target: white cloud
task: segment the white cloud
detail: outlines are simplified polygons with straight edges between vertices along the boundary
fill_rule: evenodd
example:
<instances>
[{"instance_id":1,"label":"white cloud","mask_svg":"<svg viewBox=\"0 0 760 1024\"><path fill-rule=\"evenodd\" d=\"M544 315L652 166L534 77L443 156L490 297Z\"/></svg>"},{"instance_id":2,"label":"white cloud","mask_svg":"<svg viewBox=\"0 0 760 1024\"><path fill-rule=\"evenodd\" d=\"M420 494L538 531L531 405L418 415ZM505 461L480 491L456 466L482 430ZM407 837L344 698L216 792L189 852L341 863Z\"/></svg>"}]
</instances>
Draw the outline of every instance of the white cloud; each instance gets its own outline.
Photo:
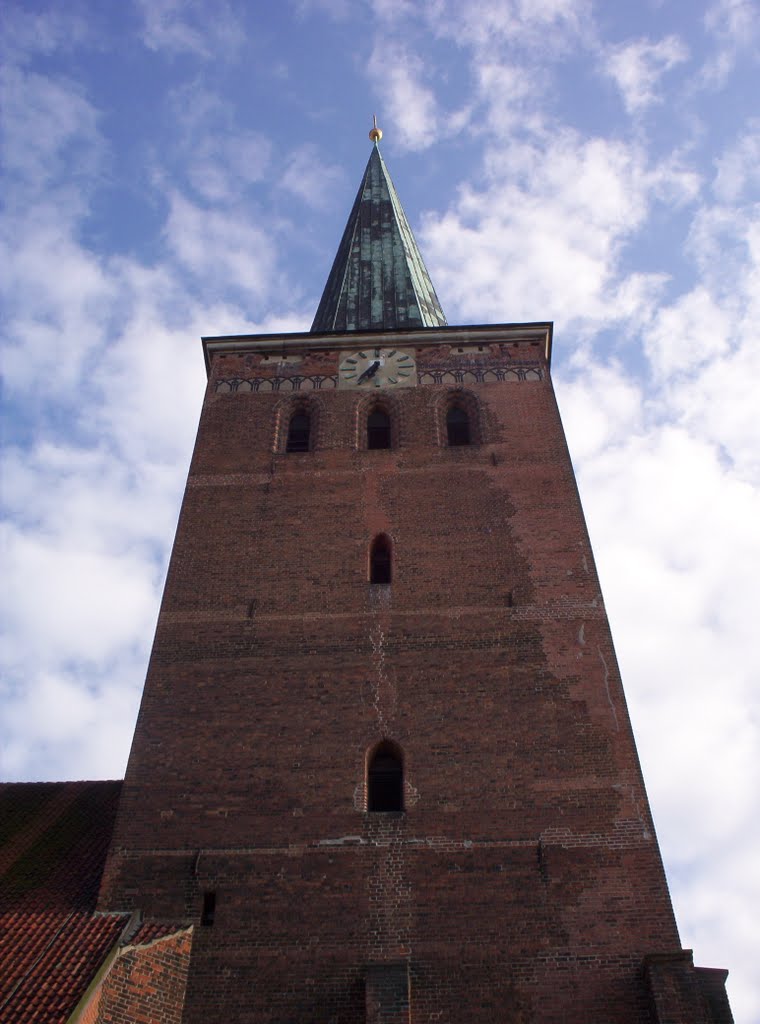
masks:
<instances>
[{"instance_id":1,"label":"white cloud","mask_svg":"<svg viewBox=\"0 0 760 1024\"><path fill-rule=\"evenodd\" d=\"M699 284L681 289L668 304L639 318L649 374L634 385L628 371L615 364L573 360L558 382L558 391L619 658L635 733L684 943L695 948L698 963L730 966L729 989L736 1013L753 1020L760 1009L751 952L756 925L746 902L752 881L741 881L760 847L760 811L757 782L760 775L760 698L757 691L760 657L755 637L760 573L760 421L757 415L757 381L760 377L759 301L760 289L760 225L755 208L723 204L697 206L683 246L699 275ZM720 198L743 197L744 189L726 188Z\"/></svg>"},{"instance_id":2,"label":"white cloud","mask_svg":"<svg viewBox=\"0 0 760 1024\"><path fill-rule=\"evenodd\" d=\"M226 134L218 138L205 137L201 145L195 152L187 173L190 181L201 196L210 201L230 201L240 197L243 189L262 180L270 163L271 147L267 139L256 133L247 133L239 135Z\"/></svg>"},{"instance_id":3,"label":"white cloud","mask_svg":"<svg viewBox=\"0 0 760 1024\"><path fill-rule=\"evenodd\" d=\"M38 54L49 54L59 51L72 50L86 42L93 43L92 18L85 17L73 10L52 10L33 11L9 4L4 6L0 49L7 64L25 63Z\"/></svg>"},{"instance_id":4,"label":"white cloud","mask_svg":"<svg viewBox=\"0 0 760 1024\"><path fill-rule=\"evenodd\" d=\"M5 224L12 237L3 239L0 244L6 269L4 291L8 318L4 330L4 359L9 389L28 392L32 401L44 382L45 389L61 396L71 392L86 359L103 340L102 325L96 311L102 317L113 294L113 284L101 264L72 240L65 227L47 215L52 212L38 209L22 228L18 222Z\"/></svg>"},{"instance_id":5,"label":"white cloud","mask_svg":"<svg viewBox=\"0 0 760 1024\"><path fill-rule=\"evenodd\" d=\"M699 366L725 352L729 344L728 335L730 327L730 317L717 306L712 296L704 286L699 286L691 292L680 297L673 305L661 308L644 336L645 349L657 377L662 380L677 374L691 373Z\"/></svg>"},{"instance_id":6,"label":"white cloud","mask_svg":"<svg viewBox=\"0 0 760 1024\"><path fill-rule=\"evenodd\" d=\"M200 0L136 0L144 20L143 41L149 49L174 54L191 54L204 59L219 58L222 54L226 60L238 53L246 41L244 29L227 0L219 0L211 7L206 5Z\"/></svg>"},{"instance_id":7,"label":"white cloud","mask_svg":"<svg viewBox=\"0 0 760 1024\"><path fill-rule=\"evenodd\" d=\"M585 0L473 0L465 6L453 0L431 0L425 7L429 26L436 34L459 41L481 52L491 52L505 42L527 47L540 43L546 52L564 48L570 39L578 40L590 23L591 5Z\"/></svg>"},{"instance_id":8,"label":"white cloud","mask_svg":"<svg viewBox=\"0 0 760 1024\"><path fill-rule=\"evenodd\" d=\"M87 197L99 182L105 146L98 127L98 113L76 85L9 66L4 69L5 99L3 106L4 153L8 172L5 195L7 206L0 237L0 255L4 268L1 285L5 310L2 342L9 390L24 390L33 402L44 379L49 390L63 394L71 389L85 358L102 339L95 314L103 315L113 300L113 288L101 263L80 247L72 234L87 210Z\"/></svg>"},{"instance_id":9,"label":"white cloud","mask_svg":"<svg viewBox=\"0 0 760 1024\"><path fill-rule=\"evenodd\" d=\"M112 668L97 685L83 689L80 670L44 672L34 678L25 677L23 689L3 693L2 744L0 748L0 772L5 780L44 776L46 767L52 764L65 765L68 779L121 778L129 749L140 695L139 666L134 662L124 658L121 664Z\"/></svg>"},{"instance_id":10,"label":"white cloud","mask_svg":"<svg viewBox=\"0 0 760 1024\"><path fill-rule=\"evenodd\" d=\"M387 40L377 43L368 64L368 72L383 100L384 111L394 126L394 142L403 148L414 151L421 151L433 145L443 127L435 96L431 88L424 83L424 63L399 43L394 44Z\"/></svg>"},{"instance_id":11,"label":"white cloud","mask_svg":"<svg viewBox=\"0 0 760 1024\"><path fill-rule=\"evenodd\" d=\"M657 89L661 78L666 72L688 59L688 49L678 37L671 35L655 43L642 39L615 47L604 58L605 71L616 83L621 92L626 109L631 114L638 113L654 103L662 101L662 93Z\"/></svg>"},{"instance_id":12,"label":"white cloud","mask_svg":"<svg viewBox=\"0 0 760 1024\"><path fill-rule=\"evenodd\" d=\"M329 17L337 21L343 21L347 19L352 9L352 4L351 0L296 0L295 4L297 12L301 17L308 15L324 13Z\"/></svg>"},{"instance_id":13,"label":"white cloud","mask_svg":"<svg viewBox=\"0 0 760 1024\"><path fill-rule=\"evenodd\" d=\"M760 372L760 207L703 206L696 211L685 247L699 272L700 284L660 311L644 341L646 352L674 415L697 436L712 440L747 481L760 482L760 419L757 415L757 382Z\"/></svg>"},{"instance_id":14,"label":"white cloud","mask_svg":"<svg viewBox=\"0 0 760 1024\"><path fill-rule=\"evenodd\" d=\"M279 183L282 188L299 198L312 209L319 209L334 205L336 195L347 193L348 185L344 171L335 164L327 164L320 158L318 148L311 144L304 144L293 151L286 160Z\"/></svg>"},{"instance_id":15,"label":"white cloud","mask_svg":"<svg viewBox=\"0 0 760 1024\"><path fill-rule=\"evenodd\" d=\"M376 17L385 22L390 24L399 22L406 18L412 17L420 13L420 9L424 4L415 7L411 0L371 0L371 8ZM435 0L427 6L434 6Z\"/></svg>"},{"instance_id":16,"label":"white cloud","mask_svg":"<svg viewBox=\"0 0 760 1024\"><path fill-rule=\"evenodd\" d=\"M15 177L17 186L22 183L26 193L38 190L56 180L65 172L69 190L72 183L89 177L100 167L103 156L103 143L98 131L98 113L75 83L57 80L8 64L0 70L0 83L3 95L2 122L5 168Z\"/></svg>"},{"instance_id":17,"label":"white cloud","mask_svg":"<svg viewBox=\"0 0 760 1024\"><path fill-rule=\"evenodd\" d=\"M739 56L744 50L757 60L757 42L760 37L760 22L756 0L716 0L704 15L704 27L717 43L717 50L707 61L702 72L703 79L709 85L722 86L733 70Z\"/></svg>"},{"instance_id":18,"label":"white cloud","mask_svg":"<svg viewBox=\"0 0 760 1024\"><path fill-rule=\"evenodd\" d=\"M175 140L178 151L178 161L192 187L209 203L238 203L247 189L265 180L271 164L272 146L269 138L261 132L239 127L233 107L200 79L195 79L173 90L168 98L171 114L180 130Z\"/></svg>"},{"instance_id":19,"label":"white cloud","mask_svg":"<svg viewBox=\"0 0 760 1024\"><path fill-rule=\"evenodd\" d=\"M760 820L759 808L755 807L752 815L745 819L741 835L732 830L722 836L723 842L720 848L713 846L709 860L695 860L672 872L670 886L674 901L679 908L679 923L682 933L695 947L698 963L729 966L730 971L727 985L735 1021L755 1022L760 1018L760 1001L755 980L757 972L756 967L757 917L755 908L760 904L760 873L756 871L757 852L760 841L755 823ZM725 752L717 749L713 754L719 767L723 762ZM731 792L735 780L726 778L726 792ZM726 949L730 949L730 964L726 959ZM726 921L730 922L731 934L727 934ZM714 834L718 838L721 834L716 827Z\"/></svg>"},{"instance_id":20,"label":"white cloud","mask_svg":"<svg viewBox=\"0 0 760 1024\"><path fill-rule=\"evenodd\" d=\"M499 0L474 0L466 5L450 0L426 0L417 4L402 0L372 0L372 10L379 22L367 72L394 127L394 143L408 150L421 151L466 129L481 132L484 120L476 115L476 100L486 109L485 122L497 135L504 135L520 116L524 125L536 118L537 99L546 89L545 71L538 73L533 49L538 45L544 55L565 50L571 40L585 46L590 28L590 5L584 0ZM472 79L480 84L476 94L446 110L435 91L445 86L446 75L428 57L429 37L449 43L462 50ZM434 68L439 72L436 81L431 74Z\"/></svg>"},{"instance_id":21,"label":"white cloud","mask_svg":"<svg viewBox=\"0 0 760 1024\"><path fill-rule=\"evenodd\" d=\"M743 335L741 344L733 343L731 353L706 364L696 376L679 379L670 387L672 407L679 413L681 422L698 436L708 436L718 446L724 457L732 462L743 479L750 481L756 486L760 477L760 418L757 413L757 382L760 378L760 336L755 329ZM732 330L732 338L736 341L736 332Z\"/></svg>"},{"instance_id":22,"label":"white cloud","mask_svg":"<svg viewBox=\"0 0 760 1024\"><path fill-rule=\"evenodd\" d=\"M537 109L536 99L545 86L540 76L531 68L510 63L478 62L475 69L479 98L485 108L485 121L491 134L498 139L509 140L514 132L522 130L536 133L541 130L542 118ZM472 124L476 131L481 121Z\"/></svg>"},{"instance_id":23,"label":"white cloud","mask_svg":"<svg viewBox=\"0 0 760 1024\"><path fill-rule=\"evenodd\" d=\"M760 489L747 484L735 466L725 461L715 443L674 424L680 413L658 392L651 401L639 403L619 371L596 368L557 385L618 655L642 765L684 942L695 948L698 963L729 966L747 979L754 971L739 935L750 942L755 923L750 914L718 912L721 900L740 906L741 865L731 863L739 851L759 849L758 779L760 700L756 686L760 663L755 636L760 547ZM730 984L735 1010L757 1004L745 982L740 998Z\"/></svg>"},{"instance_id":24,"label":"white cloud","mask_svg":"<svg viewBox=\"0 0 760 1024\"><path fill-rule=\"evenodd\" d=\"M632 379L617 365L601 365L588 359L588 352L580 361L584 370L566 381L560 377L558 392L564 422L572 424L574 460L586 460L605 449L617 446L640 431L643 414L643 394L639 383Z\"/></svg>"},{"instance_id":25,"label":"white cloud","mask_svg":"<svg viewBox=\"0 0 760 1024\"><path fill-rule=\"evenodd\" d=\"M485 151L486 186L478 192L470 184L462 187L456 202L443 217L425 221L421 234L424 250L439 292L463 322L474 316L498 319L509 308L511 318L539 319L541 309L559 321L598 326L637 314L643 317L662 283L659 274L621 276L620 263L623 245L640 228L655 197L664 190L689 195L694 183L666 162L649 168L645 154L636 146L601 138L584 139L570 131L547 133L532 144L514 141L508 148L494 147ZM467 275L461 275L462 264L468 267Z\"/></svg>"},{"instance_id":26,"label":"white cloud","mask_svg":"<svg viewBox=\"0 0 760 1024\"><path fill-rule=\"evenodd\" d=\"M6 584L13 597L4 607L4 619L19 651L26 652L22 662L14 666L14 645L6 655L13 666L32 676L38 668L72 660L100 664L118 656L120 649L132 646L136 628L150 634L155 607L156 566L141 557L134 541L120 553L89 550L70 536L62 537L67 519L61 518L57 523L45 523L55 529L47 538L42 532L11 531L3 538L6 549ZM107 492L101 483L99 500L105 505L124 499L123 491ZM101 546L105 540L96 533L96 545ZM71 520L72 529L76 531L82 524ZM43 647L34 638L45 638ZM63 517L68 510L62 507L59 514Z\"/></svg>"},{"instance_id":27,"label":"white cloud","mask_svg":"<svg viewBox=\"0 0 760 1024\"><path fill-rule=\"evenodd\" d=\"M17 418L3 462L4 621L9 631L3 649L2 771L6 778L122 775L157 610L160 587L205 383L199 335L257 328L240 307L220 300L220 291L231 290L255 300L266 291L271 300L258 328L302 329L305 325L289 293L279 314L271 298L276 254L270 234L251 226L251 207L241 213L242 187L259 184L269 159L268 140L254 131L205 134L203 123L219 111L210 92L205 110L186 120L180 147L196 142L195 185L205 199L221 204L203 209L175 187L167 189L166 248L156 265L123 256L108 256L86 243L84 229L101 181L105 150L98 113L82 89L62 78L8 67L4 113L7 217L3 221L2 247L5 318L2 340L9 414ZM157 195L168 172L160 163L153 177ZM214 154L224 165L224 176L213 177Z\"/></svg>"},{"instance_id":28,"label":"white cloud","mask_svg":"<svg viewBox=\"0 0 760 1024\"><path fill-rule=\"evenodd\" d=\"M207 209L195 204L173 189L168 196L170 207L165 229L165 236L168 246L183 266L192 272L204 288L211 290L234 285L259 297L264 294L272 278L273 257L271 239L251 224L249 216L241 216L239 211Z\"/></svg>"},{"instance_id":29,"label":"white cloud","mask_svg":"<svg viewBox=\"0 0 760 1024\"><path fill-rule=\"evenodd\" d=\"M718 200L724 203L734 203L744 199L760 198L760 120L753 119L748 123L746 131L733 146L727 149L717 161L717 170L713 184L713 189Z\"/></svg>"}]
</instances>

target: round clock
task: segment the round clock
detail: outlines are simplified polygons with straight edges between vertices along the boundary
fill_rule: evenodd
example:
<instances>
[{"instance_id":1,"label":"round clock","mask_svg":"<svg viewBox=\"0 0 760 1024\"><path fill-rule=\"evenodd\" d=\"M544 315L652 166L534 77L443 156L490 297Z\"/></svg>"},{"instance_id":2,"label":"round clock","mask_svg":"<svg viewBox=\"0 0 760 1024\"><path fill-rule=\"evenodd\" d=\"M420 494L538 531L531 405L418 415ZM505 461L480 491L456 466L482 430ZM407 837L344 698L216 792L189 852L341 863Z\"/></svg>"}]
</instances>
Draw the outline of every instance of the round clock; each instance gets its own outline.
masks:
<instances>
[{"instance_id":1,"label":"round clock","mask_svg":"<svg viewBox=\"0 0 760 1024\"><path fill-rule=\"evenodd\" d=\"M413 357L407 352L395 349L367 348L346 356L341 363L339 369L339 377L343 386L367 389L408 385L413 384L416 379L416 366Z\"/></svg>"}]
</instances>

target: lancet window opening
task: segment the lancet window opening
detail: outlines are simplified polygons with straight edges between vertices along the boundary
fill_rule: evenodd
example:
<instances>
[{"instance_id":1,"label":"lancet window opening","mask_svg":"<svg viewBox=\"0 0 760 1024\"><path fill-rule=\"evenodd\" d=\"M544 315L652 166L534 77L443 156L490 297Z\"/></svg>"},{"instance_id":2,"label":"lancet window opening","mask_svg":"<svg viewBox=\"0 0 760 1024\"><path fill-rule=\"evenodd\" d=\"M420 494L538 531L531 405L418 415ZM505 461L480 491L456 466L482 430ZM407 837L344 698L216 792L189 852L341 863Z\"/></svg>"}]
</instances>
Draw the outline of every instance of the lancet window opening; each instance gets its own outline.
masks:
<instances>
[{"instance_id":1,"label":"lancet window opening","mask_svg":"<svg viewBox=\"0 0 760 1024\"><path fill-rule=\"evenodd\" d=\"M403 754L399 747L388 741L382 741L372 753L367 763L367 811L372 812L400 812L404 811L403 800Z\"/></svg>"},{"instance_id":2,"label":"lancet window opening","mask_svg":"<svg viewBox=\"0 0 760 1024\"><path fill-rule=\"evenodd\" d=\"M370 549L369 564L369 583L374 584L390 584L392 579L392 548L390 540L385 534L381 534L373 539Z\"/></svg>"},{"instance_id":3,"label":"lancet window opening","mask_svg":"<svg viewBox=\"0 0 760 1024\"><path fill-rule=\"evenodd\" d=\"M302 408L294 412L289 421L286 448L286 453L308 452L311 446L311 418L308 412Z\"/></svg>"},{"instance_id":4,"label":"lancet window opening","mask_svg":"<svg viewBox=\"0 0 760 1024\"><path fill-rule=\"evenodd\" d=\"M446 423L447 441L449 446L466 446L472 443L470 420L468 412L459 404L452 404L448 409L446 415Z\"/></svg>"},{"instance_id":5,"label":"lancet window opening","mask_svg":"<svg viewBox=\"0 0 760 1024\"><path fill-rule=\"evenodd\" d=\"M372 450L392 448L391 423L390 416L383 408L375 407L369 413L367 419L367 448Z\"/></svg>"},{"instance_id":6,"label":"lancet window opening","mask_svg":"<svg viewBox=\"0 0 760 1024\"><path fill-rule=\"evenodd\" d=\"M203 898L201 916L201 925L204 927L211 927L214 923L216 908L216 891L204 891Z\"/></svg>"}]
</instances>

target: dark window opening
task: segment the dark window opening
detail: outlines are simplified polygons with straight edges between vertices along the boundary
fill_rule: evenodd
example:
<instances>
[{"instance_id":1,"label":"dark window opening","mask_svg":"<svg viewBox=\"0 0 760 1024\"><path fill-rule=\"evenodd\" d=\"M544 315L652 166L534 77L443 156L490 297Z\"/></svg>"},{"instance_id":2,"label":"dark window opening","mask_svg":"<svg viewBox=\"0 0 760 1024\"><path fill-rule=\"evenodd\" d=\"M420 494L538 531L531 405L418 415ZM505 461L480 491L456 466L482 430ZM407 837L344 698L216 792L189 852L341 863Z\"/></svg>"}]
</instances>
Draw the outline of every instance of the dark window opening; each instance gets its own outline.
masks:
<instances>
[{"instance_id":1,"label":"dark window opening","mask_svg":"<svg viewBox=\"0 0 760 1024\"><path fill-rule=\"evenodd\" d=\"M374 410L369 415L367 421L367 445L368 449L387 449L391 448L391 427L390 418L387 413L380 410Z\"/></svg>"},{"instance_id":2,"label":"dark window opening","mask_svg":"<svg viewBox=\"0 0 760 1024\"><path fill-rule=\"evenodd\" d=\"M469 445L471 442L469 418L465 410L458 406L453 406L447 411L446 422L448 446L456 446Z\"/></svg>"},{"instance_id":3,"label":"dark window opening","mask_svg":"<svg viewBox=\"0 0 760 1024\"><path fill-rule=\"evenodd\" d=\"M381 534L373 542L370 554L370 584L391 584L391 547L388 538Z\"/></svg>"},{"instance_id":4,"label":"dark window opening","mask_svg":"<svg viewBox=\"0 0 760 1024\"><path fill-rule=\"evenodd\" d=\"M288 453L309 451L310 443L310 416L305 413L297 413L292 416L289 424L286 451Z\"/></svg>"},{"instance_id":5,"label":"dark window opening","mask_svg":"<svg viewBox=\"0 0 760 1024\"><path fill-rule=\"evenodd\" d=\"M213 926L215 914L216 894L214 891L208 891L203 893L203 903L201 915L201 925L205 927Z\"/></svg>"},{"instance_id":6,"label":"dark window opening","mask_svg":"<svg viewBox=\"0 0 760 1024\"><path fill-rule=\"evenodd\" d=\"M401 758L389 744L382 744L374 754L368 767L368 792L367 807L369 812L403 812L403 767Z\"/></svg>"}]
</instances>

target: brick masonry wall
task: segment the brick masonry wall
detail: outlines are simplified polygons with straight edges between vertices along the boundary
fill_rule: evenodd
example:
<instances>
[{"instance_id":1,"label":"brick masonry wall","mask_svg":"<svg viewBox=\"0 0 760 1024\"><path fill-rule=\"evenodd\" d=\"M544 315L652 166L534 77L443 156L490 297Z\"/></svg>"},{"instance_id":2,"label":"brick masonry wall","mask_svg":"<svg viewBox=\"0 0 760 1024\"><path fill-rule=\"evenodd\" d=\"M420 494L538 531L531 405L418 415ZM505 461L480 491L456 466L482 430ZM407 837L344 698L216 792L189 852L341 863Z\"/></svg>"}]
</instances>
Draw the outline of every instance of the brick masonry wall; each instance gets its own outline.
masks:
<instances>
[{"instance_id":1,"label":"brick masonry wall","mask_svg":"<svg viewBox=\"0 0 760 1024\"><path fill-rule=\"evenodd\" d=\"M192 929L185 930L157 940L149 944L123 947L79 1019L79 1024L181 1024L186 988L192 941Z\"/></svg>"},{"instance_id":2,"label":"brick masonry wall","mask_svg":"<svg viewBox=\"0 0 760 1024\"><path fill-rule=\"evenodd\" d=\"M288 375L332 381L343 353L316 348L289 363L251 353L217 357L212 368L100 906L198 922L204 890L217 893L215 921L197 932L185 1020L365 1020L370 965L408 963L411 1013L415 1021L481 1021L644 1022L653 1019L641 967L644 955L680 950L595 568L548 370L538 345L496 342L479 352L434 345L416 351L421 384L381 394L393 421L394 449L363 451L366 394L330 387L293 392ZM404 750L404 815L366 813L366 754L383 737ZM477 444L452 449L445 444L445 405L454 391L467 400ZM368 584L368 547L380 531L393 542L393 582L387 586ZM285 455L286 424L297 405L311 411L315 450Z\"/></svg>"}]
</instances>

